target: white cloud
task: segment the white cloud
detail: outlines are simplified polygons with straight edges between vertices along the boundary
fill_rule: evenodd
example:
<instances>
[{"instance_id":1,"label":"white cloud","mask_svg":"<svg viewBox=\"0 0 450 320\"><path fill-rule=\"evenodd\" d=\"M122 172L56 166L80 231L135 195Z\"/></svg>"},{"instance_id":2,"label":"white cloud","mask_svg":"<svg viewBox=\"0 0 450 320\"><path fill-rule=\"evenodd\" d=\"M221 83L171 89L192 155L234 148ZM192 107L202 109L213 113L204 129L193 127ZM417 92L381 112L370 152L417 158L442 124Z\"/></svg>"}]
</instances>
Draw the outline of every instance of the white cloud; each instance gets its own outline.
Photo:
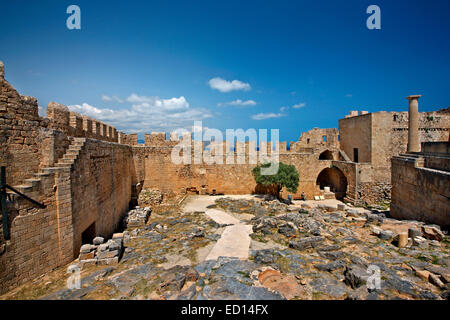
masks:
<instances>
[{"instance_id":1,"label":"white cloud","mask_svg":"<svg viewBox=\"0 0 450 320\"><path fill-rule=\"evenodd\" d=\"M350 98L354 95L351 94L347 94L344 96Z\"/></svg>"},{"instance_id":2,"label":"white cloud","mask_svg":"<svg viewBox=\"0 0 450 320\"><path fill-rule=\"evenodd\" d=\"M283 112L289 109L289 107L282 106L280 109L281 112Z\"/></svg>"},{"instance_id":3,"label":"white cloud","mask_svg":"<svg viewBox=\"0 0 450 320\"><path fill-rule=\"evenodd\" d=\"M277 118L285 116L285 114L281 113L257 113L259 114L252 115L251 119L252 118L254 120L263 120L273 118Z\"/></svg>"},{"instance_id":4,"label":"white cloud","mask_svg":"<svg viewBox=\"0 0 450 320\"><path fill-rule=\"evenodd\" d=\"M221 92L228 92L236 90L242 90L247 91L251 89L251 87L249 83L245 83L239 80L235 80L229 81L223 79L219 77L217 77L209 80L209 84L211 88L217 90Z\"/></svg>"},{"instance_id":5,"label":"white cloud","mask_svg":"<svg viewBox=\"0 0 450 320\"><path fill-rule=\"evenodd\" d=\"M250 100L244 101L240 99L238 99L233 101L225 103L219 103L218 106L228 105L235 106L254 106L257 104L254 100Z\"/></svg>"},{"instance_id":6,"label":"white cloud","mask_svg":"<svg viewBox=\"0 0 450 320\"><path fill-rule=\"evenodd\" d=\"M194 121L199 120L204 120L213 116L209 110L201 108L190 108L189 104L184 96L167 99L161 99L157 97L152 97L140 96L132 94L125 100L131 104L128 108L124 108L116 110L105 108L98 108L86 103L79 105L68 106L71 111L77 112L91 117L115 126L119 130L128 133L137 133L157 131L170 131L179 128L184 128L191 129Z\"/></svg>"},{"instance_id":7,"label":"white cloud","mask_svg":"<svg viewBox=\"0 0 450 320\"><path fill-rule=\"evenodd\" d=\"M101 98L103 101L112 102L110 101L115 101L119 103L123 103L125 101L121 99L116 96L113 96L111 97L107 95L102 95Z\"/></svg>"},{"instance_id":8,"label":"white cloud","mask_svg":"<svg viewBox=\"0 0 450 320\"><path fill-rule=\"evenodd\" d=\"M300 104L296 104L292 106L292 108L297 109L302 108L306 106L306 103L298 103Z\"/></svg>"}]
</instances>

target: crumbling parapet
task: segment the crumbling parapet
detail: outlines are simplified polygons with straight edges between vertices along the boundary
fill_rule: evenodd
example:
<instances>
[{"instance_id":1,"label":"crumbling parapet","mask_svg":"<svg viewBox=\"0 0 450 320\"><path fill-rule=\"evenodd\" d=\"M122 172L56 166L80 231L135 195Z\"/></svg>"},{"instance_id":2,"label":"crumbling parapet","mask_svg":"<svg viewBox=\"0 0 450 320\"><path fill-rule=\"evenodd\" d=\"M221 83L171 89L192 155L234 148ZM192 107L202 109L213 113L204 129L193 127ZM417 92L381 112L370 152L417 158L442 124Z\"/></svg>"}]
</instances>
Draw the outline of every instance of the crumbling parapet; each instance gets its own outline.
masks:
<instances>
[{"instance_id":1,"label":"crumbling parapet","mask_svg":"<svg viewBox=\"0 0 450 320\"><path fill-rule=\"evenodd\" d=\"M89 137L91 137L93 133L92 129L92 119L86 116L84 116L82 117L83 125L83 130L86 132Z\"/></svg>"},{"instance_id":2,"label":"crumbling parapet","mask_svg":"<svg viewBox=\"0 0 450 320\"><path fill-rule=\"evenodd\" d=\"M83 131L83 120L80 114L79 114L75 112L70 112L70 125L73 129L74 133L74 135L78 137L83 136L84 136Z\"/></svg>"},{"instance_id":3,"label":"crumbling parapet","mask_svg":"<svg viewBox=\"0 0 450 320\"><path fill-rule=\"evenodd\" d=\"M2 61L0 61L0 79L4 79L4 74L5 76L4 71L5 73L4 69L4 65Z\"/></svg>"},{"instance_id":4,"label":"crumbling parapet","mask_svg":"<svg viewBox=\"0 0 450 320\"><path fill-rule=\"evenodd\" d=\"M70 114L69 109L65 106L61 104L54 102L50 102L47 106L47 118L49 118L53 123L57 125L57 129L66 128L69 126L70 122Z\"/></svg>"}]
</instances>

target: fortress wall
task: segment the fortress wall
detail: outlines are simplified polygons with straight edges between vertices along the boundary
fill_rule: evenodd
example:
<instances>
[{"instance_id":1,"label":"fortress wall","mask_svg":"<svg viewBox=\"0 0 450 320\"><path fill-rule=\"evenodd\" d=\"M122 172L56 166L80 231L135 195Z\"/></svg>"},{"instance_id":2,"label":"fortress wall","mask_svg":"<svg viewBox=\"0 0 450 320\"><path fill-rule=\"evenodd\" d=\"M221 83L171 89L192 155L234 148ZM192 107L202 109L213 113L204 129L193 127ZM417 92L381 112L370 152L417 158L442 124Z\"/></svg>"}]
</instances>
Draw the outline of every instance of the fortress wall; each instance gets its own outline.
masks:
<instances>
[{"instance_id":1,"label":"fortress wall","mask_svg":"<svg viewBox=\"0 0 450 320\"><path fill-rule=\"evenodd\" d=\"M0 166L6 166L7 183L33 199L46 205L44 210L13 194L7 205L10 240L5 240L0 219L0 292L2 293L39 276L57 267L71 262L77 256L81 243L81 234L89 223L95 222L95 234L107 237L113 233L121 219L122 214L127 211L131 197L131 190L137 176L130 145L114 143L120 139L130 141L134 138L119 132L114 128L98 121L69 111L67 107L56 103L49 103L47 110L47 118L39 117L37 99L21 95L0 75ZM76 148L77 144L81 148L79 154L67 153L71 146ZM87 141L74 140L83 136ZM65 164L75 157L72 164Z\"/></svg>"},{"instance_id":2,"label":"fortress wall","mask_svg":"<svg viewBox=\"0 0 450 320\"><path fill-rule=\"evenodd\" d=\"M129 209L132 181L134 173L131 148L128 146L96 140L87 139L71 172L72 208L72 220L74 231L74 257L77 256L82 242L81 235L88 227L95 223L95 234L108 239L117 228L124 213Z\"/></svg>"},{"instance_id":3,"label":"fortress wall","mask_svg":"<svg viewBox=\"0 0 450 320\"><path fill-rule=\"evenodd\" d=\"M51 101L47 107L47 118L43 118L38 115L38 103L36 98L20 95L15 88L0 76L0 165L7 167L7 180L10 185L22 184L25 179L29 178L41 168L53 165L65 152L69 144L69 137L84 137L113 142L118 142L118 134L116 129L97 120L72 112L65 106Z\"/></svg>"},{"instance_id":4,"label":"fortress wall","mask_svg":"<svg viewBox=\"0 0 450 320\"><path fill-rule=\"evenodd\" d=\"M339 121L340 148L347 154L351 161L355 161L354 149L358 148L358 162L371 162L372 156L371 144L372 134L371 128L372 120L372 114L366 114L360 116L341 119Z\"/></svg>"},{"instance_id":5,"label":"fortress wall","mask_svg":"<svg viewBox=\"0 0 450 320\"><path fill-rule=\"evenodd\" d=\"M138 181L143 181L143 188L156 188L168 193L183 193L187 190L192 190L212 192L230 194L250 194L258 191L251 171L261 160L260 155L263 151L256 151L258 147L254 142L236 143L236 151L230 149L230 143L223 143L214 142L205 150L203 142L191 141L190 150L187 150L186 157L190 164L182 163L183 152L176 148L173 140L167 141L165 133L146 134L146 146L133 146L133 152L135 167L139 173ZM293 197L299 197L303 190L309 198L322 193L316 184L316 180L319 174L323 169L331 166L331 161L319 160L320 152L330 149L337 154L337 147L321 149L316 146L317 152L313 152L314 148L306 150L311 152L297 152L286 150L286 142L281 142L274 147L280 149L279 160L287 164L293 164L300 173L300 182L298 191ZM270 142L259 145L259 150L266 150L266 158L270 159L272 146ZM179 158L174 162L171 155L178 150ZM194 153L195 147L203 151L198 158ZM222 163L216 163L217 159L221 159ZM288 196L286 190L283 195Z\"/></svg>"},{"instance_id":6,"label":"fortress wall","mask_svg":"<svg viewBox=\"0 0 450 320\"><path fill-rule=\"evenodd\" d=\"M47 122L38 116L38 104L35 98L20 95L7 81L0 77L0 166L8 166L7 177L7 181L11 184L21 183L24 179L28 177L39 168L41 156L41 127L45 127Z\"/></svg>"},{"instance_id":7,"label":"fortress wall","mask_svg":"<svg viewBox=\"0 0 450 320\"><path fill-rule=\"evenodd\" d=\"M9 224L10 240L2 244L2 253L0 257L0 293L3 293L73 260L73 234L71 208L70 179L70 170L64 170L60 169L41 177L40 189L28 194L30 196L46 205L46 209L40 209L21 198L15 196L13 201L8 203L7 207Z\"/></svg>"},{"instance_id":8,"label":"fortress wall","mask_svg":"<svg viewBox=\"0 0 450 320\"><path fill-rule=\"evenodd\" d=\"M353 148L358 148L358 162L370 164L369 168L361 165L362 172L368 172L372 178L360 184L359 197L363 203L371 204L390 200L391 178L391 158L406 152L408 137L408 112L382 112L373 113L349 116L339 120L340 146L347 154L353 162L354 158ZM419 142L440 141L449 141L450 115L446 110L420 113L419 120Z\"/></svg>"},{"instance_id":9,"label":"fortress wall","mask_svg":"<svg viewBox=\"0 0 450 320\"><path fill-rule=\"evenodd\" d=\"M36 200L45 204L47 208L41 209L19 197L13 195L13 201L8 204L9 229L11 237L9 241L1 243L4 249L3 254L0 254L0 292L4 292L74 260L78 255L82 240L82 233L95 222L95 236L109 237L117 228L123 215L129 208L134 173L131 146L91 139L87 139L77 159L72 167L51 168L41 175L39 188L33 188L26 194Z\"/></svg>"}]
</instances>

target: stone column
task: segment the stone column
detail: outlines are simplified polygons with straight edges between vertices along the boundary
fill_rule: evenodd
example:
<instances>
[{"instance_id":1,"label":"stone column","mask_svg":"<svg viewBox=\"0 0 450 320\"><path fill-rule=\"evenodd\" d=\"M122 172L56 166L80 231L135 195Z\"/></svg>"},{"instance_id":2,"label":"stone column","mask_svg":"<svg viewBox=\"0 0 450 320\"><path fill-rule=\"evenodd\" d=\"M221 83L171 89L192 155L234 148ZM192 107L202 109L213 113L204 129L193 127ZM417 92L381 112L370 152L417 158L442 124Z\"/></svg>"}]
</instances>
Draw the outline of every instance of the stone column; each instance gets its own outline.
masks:
<instances>
[{"instance_id":1,"label":"stone column","mask_svg":"<svg viewBox=\"0 0 450 320\"><path fill-rule=\"evenodd\" d=\"M409 100L409 120L408 135L408 139L407 152L420 152L419 133L419 117L418 104L418 100L422 95L412 95L405 98Z\"/></svg>"}]
</instances>

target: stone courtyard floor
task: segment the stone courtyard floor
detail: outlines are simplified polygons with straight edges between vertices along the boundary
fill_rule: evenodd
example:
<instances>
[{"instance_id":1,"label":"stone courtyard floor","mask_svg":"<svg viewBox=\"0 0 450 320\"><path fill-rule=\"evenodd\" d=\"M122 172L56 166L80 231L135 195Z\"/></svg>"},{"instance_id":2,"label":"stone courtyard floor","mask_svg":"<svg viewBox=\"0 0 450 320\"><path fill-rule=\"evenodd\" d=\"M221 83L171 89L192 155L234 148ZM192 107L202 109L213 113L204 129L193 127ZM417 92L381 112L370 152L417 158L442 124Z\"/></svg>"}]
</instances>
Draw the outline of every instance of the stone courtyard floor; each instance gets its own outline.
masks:
<instances>
[{"instance_id":1,"label":"stone courtyard floor","mask_svg":"<svg viewBox=\"0 0 450 320\"><path fill-rule=\"evenodd\" d=\"M155 206L146 225L125 230L124 252L118 264L86 266L81 271L81 288L72 290L66 288L68 265L57 269L0 297L4 299L179 299L420 299L448 299L450 271L449 238L435 226L428 226L415 221L400 221L386 217L386 213L348 207L337 209L338 201L296 201L291 206L269 198L246 195L242 196L189 196L180 207L176 202ZM396 233L409 232L410 239L405 247L397 244Z\"/></svg>"}]
</instances>

